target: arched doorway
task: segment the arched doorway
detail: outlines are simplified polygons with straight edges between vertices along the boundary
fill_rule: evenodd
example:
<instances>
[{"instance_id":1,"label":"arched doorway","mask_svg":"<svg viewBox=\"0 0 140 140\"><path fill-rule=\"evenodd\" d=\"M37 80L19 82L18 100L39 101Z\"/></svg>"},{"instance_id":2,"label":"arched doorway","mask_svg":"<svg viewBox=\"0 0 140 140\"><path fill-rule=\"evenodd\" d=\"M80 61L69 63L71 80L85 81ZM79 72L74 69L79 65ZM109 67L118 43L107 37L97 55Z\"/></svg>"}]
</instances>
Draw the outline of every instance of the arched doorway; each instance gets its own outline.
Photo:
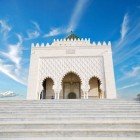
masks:
<instances>
[{"instance_id":1,"label":"arched doorway","mask_svg":"<svg viewBox=\"0 0 140 140\"><path fill-rule=\"evenodd\" d=\"M101 93L100 84L101 84L99 79L96 77L92 77L89 81L90 91L89 89L88 98L90 99L94 99L95 98L96 99L101 97Z\"/></svg>"},{"instance_id":2,"label":"arched doorway","mask_svg":"<svg viewBox=\"0 0 140 140\"><path fill-rule=\"evenodd\" d=\"M43 91L40 96L40 99L51 99L55 97L55 94L53 88L54 83L52 79L51 78L47 78L43 81L42 86L43 84Z\"/></svg>"},{"instance_id":3,"label":"arched doorway","mask_svg":"<svg viewBox=\"0 0 140 140\"><path fill-rule=\"evenodd\" d=\"M63 99L80 99L81 97L81 82L80 77L76 74L72 72L69 72L69 73L65 75L62 81L63 92L62 93Z\"/></svg>"},{"instance_id":4,"label":"arched doorway","mask_svg":"<svg viewBox=\"0 0 140 140\"><path fill-rule=\"evenodd\" d=\"M68 94L68 99L76 99L76 94L73 92L72 92Z\"/></svg>"}]
</instances>

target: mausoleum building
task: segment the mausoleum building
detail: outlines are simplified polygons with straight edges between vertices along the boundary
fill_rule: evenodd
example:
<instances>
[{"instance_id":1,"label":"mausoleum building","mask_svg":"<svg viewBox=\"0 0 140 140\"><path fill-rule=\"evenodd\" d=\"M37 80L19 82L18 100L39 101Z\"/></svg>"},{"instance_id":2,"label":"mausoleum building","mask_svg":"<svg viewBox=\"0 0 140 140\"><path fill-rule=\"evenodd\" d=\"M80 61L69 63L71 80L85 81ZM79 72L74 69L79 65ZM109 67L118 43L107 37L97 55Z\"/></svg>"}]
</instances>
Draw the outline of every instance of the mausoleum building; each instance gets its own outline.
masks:
<instances>
[{"instance_id":1,"label":"mausoleum building","mask_svg":"<svg viewBox=\"0 0 140 140\"><path fill-rule=\"evenodd\" d=\"M31 53L29 73L28 84L28 88L27 99L35 100L46 99L52 99L50 98L59 99L104 99L102 98L112 99L116 98L116 91L114 75L112 56L111 43L102 42L94 43L96 42L91 43L90 39L84 39L78 37L73 33L64 39L56 40L54 39L53 43L44 45L43 42L40 46L37 42L37 44L32 44Z\"/></svg>"}]
</instances>

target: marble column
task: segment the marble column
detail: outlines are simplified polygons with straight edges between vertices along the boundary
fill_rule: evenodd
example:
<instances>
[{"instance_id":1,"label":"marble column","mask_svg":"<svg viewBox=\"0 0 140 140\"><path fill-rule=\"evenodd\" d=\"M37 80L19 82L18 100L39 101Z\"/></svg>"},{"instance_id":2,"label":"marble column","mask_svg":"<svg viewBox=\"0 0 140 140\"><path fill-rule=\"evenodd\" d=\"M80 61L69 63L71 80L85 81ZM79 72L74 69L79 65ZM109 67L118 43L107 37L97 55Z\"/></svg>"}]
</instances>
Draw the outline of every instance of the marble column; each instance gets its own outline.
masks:
<instances>
[{"instance_id":1,"label":"marble column","mask_svg":"<svg viewBox=\"0 0 140 140\"><path fill-rule=\"evenodd\" d=\"M86 99L88 99L88 90L86 93Z\"/></svg>"},{"instance_id":2,"label":"marble column","mask_svg":"<svg viewBox=\"0 0 140 140\"><path fill-rule=\"evenodd\" d=\"M57 93L55 91L55 99L57 99Z\"/></svg>"},{"instance_id":3,"label":"marble column","mask_svg":"<svg viewBox=\"0 0 140 140\"><path fill-rule=\"evenodd\" d=\"M59 99L60 92L58 92L57 95L57 99Z\"/></svg>"}]
</instances>

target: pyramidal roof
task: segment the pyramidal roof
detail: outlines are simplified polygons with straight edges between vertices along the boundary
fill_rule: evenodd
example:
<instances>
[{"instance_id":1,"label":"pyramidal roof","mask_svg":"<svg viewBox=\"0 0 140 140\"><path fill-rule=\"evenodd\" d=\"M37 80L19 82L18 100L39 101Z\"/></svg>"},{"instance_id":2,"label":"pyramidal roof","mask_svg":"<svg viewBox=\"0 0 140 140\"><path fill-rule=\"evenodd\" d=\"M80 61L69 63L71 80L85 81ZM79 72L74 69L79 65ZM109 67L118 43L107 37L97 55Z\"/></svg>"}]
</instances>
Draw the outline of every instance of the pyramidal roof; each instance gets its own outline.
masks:
<instances>
[{"instance_id":1,"label":"pyramidal roof","mask_svg":"<svg viewBox=\"0 0 140 140\"><path fill-rule=\"evenodd\" d=\"M69 40L74 39L72 40L77 39L75 40L80 39L80 38L71 31L71 34L66 37L66 41L68 38Z\"/></svg>"}]
</instances>

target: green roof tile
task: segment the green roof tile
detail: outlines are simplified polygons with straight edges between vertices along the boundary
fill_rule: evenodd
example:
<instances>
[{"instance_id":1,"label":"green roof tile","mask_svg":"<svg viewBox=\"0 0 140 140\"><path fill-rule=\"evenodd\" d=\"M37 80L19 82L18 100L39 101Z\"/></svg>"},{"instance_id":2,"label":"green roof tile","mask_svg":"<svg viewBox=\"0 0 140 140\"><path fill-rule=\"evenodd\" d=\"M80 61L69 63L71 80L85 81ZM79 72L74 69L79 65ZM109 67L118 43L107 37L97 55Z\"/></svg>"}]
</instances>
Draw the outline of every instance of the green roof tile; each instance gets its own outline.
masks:
<instances>
[{"instance_id":1,"label":"green roof tile","mask_svg":"<svg viewBox=\"0 0 140 140\"><path fill-rule=\"evenodd\" d=\"M81 39L79 37L72 32L71 33L71 34L66 37L66 41L68 39Z\"/></svg>"}]
</instances>

